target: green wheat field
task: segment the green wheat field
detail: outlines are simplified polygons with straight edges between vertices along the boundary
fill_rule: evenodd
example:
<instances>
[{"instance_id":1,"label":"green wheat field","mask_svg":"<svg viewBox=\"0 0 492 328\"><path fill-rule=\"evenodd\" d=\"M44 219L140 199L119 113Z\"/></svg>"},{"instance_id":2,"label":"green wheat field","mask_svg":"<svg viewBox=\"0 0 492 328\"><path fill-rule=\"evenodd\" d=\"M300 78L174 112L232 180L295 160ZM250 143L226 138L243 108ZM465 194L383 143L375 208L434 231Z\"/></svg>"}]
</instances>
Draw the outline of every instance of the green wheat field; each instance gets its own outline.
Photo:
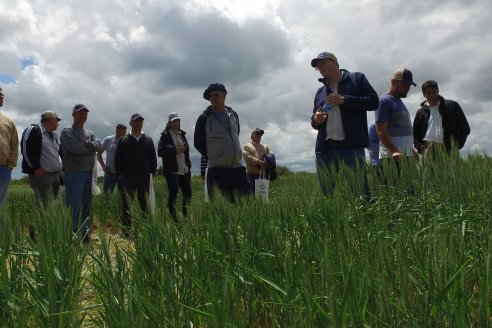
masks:
<instances>
[{"instance_id":1,"label":"green wheat field","mask_svg":"<svg viewBox=\"0 0 492 328\"><path fill-rule=\"evenodd\" d=\"M92 212L92 242L85 246L72 236L69 214L60 201L43 212L34 209L32 192L28 186L12 185L3 210L3 220L0 232L0 327L471 327L487 327L492 325L492 261L492 160L484 156L470 156L466 158L439 156L433 162L403 163L400 177L389 166L385 168L388 184L383 186L376 171L368 169L369 184L373 198L371 202L354 194L354 181L360 181L360 176L353 176L345 170L332 177L336 182L334 193L329 198L322 195L316 174L306 173L284 173L271 185L268 205L257 201L253 197L230 204L220 197L212 203L204 203L203 179L193 177L193 197L189 217L175 226L167 215L167 188L162 176L155 180L157 208L155 215L144 215L135 209L131 238L123 238L119 226L120 206L116 191L108 202L103 196L94 196ZM33 224L37 233L36 243L29 238L28 226Z\"/></svg>"}]
</instances>

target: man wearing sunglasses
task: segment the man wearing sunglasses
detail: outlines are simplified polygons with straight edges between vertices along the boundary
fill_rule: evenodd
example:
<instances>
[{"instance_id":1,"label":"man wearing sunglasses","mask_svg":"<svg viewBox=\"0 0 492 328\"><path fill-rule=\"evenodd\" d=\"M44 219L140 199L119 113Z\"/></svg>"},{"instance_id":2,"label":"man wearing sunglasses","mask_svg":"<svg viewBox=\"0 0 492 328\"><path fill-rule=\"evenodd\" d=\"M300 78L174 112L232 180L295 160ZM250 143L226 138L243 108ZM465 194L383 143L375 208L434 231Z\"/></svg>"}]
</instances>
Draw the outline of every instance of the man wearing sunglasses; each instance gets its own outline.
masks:
<instances>
[{"instance_id":1,"label":"man wearing sunglasses","mask_svg":"<svg viewBox=\"0 0 492 328\"><path fill-rule=\"evenodd\" d=\"M16 127L13 121L6 116L0 113L0 211L6 196L8 187L11 177L12 170L17 164L19 141ZM4 95L0 87L0 107L3 106Z\"/></svg>"},{"instance_id":2,"label":"man wearing sunglasses","mask_svg":"<svg viewBox=\"0 0 492 328\"><path fill-rule=\"evenodd\" d=\"M234 202L236 194L243 195L249 193L249 182L245 167L241 163L242 152L239 140L240 126L238 115L233 109L225 105L227 91L224 85L219 83L210 84L203 94L203 98L210 101L210 105L198 118L195 126L194 139L194 146L200 152L203 157L207 158L207 188L210 196L212 196L216 185L230 201Z\"/></svg>"}]
</instances>

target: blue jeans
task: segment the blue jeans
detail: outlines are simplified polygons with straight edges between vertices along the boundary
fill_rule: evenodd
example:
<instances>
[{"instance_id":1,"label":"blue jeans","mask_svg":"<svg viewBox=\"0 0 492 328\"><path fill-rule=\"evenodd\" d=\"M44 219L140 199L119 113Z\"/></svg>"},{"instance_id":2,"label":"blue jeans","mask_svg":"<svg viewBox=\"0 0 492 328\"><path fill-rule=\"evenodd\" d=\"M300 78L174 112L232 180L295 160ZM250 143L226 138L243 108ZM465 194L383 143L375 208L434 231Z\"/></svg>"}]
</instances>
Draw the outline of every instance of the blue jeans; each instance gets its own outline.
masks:
<instances>
[{"instance_id":1,"label":"blue jeans","mask_svg":"<svg viewBox=\"0 0 492 328\"><path fill-rule=\"evenodd\" d=\"M357 186L352 186L357 195L361 193L361 189L359 184L363 183L363 195L369 200L370 196L367 180L367 176L365 168L365 153L364 148L351 148L345 145L338 145L326 144L324 153L316 154L316 168L322 191L326 195L330 195L333 191L335 187L335 182L333 179L332 173L336 173L340 169L340 165L342 162L356 174L358 169L362 174L363 182L357 177Z\"/></svg>"},{"instance_id":2,"label":"blue jeans","mask_svg":"<svg viewBox=\"0 0 492 328\"><path fill-rule=\"evenodd\" d=\"M11 178L11 172L12 170L6 165L2 166L0 166L0 209L1 209L6 197L7 192L8 188Z\"/></svg>"},{"instance_id":3,"label":"blue jeans","mask_svg":"<svg viewBox=\"0 0 492 328\"><path fill-rule=\"evenodd\" d=\"M250 186L248 177L244 166L234 168L214 167L208 168L207 175L207 186L210 197L213 197L214 189L216 185L230 202L235 202L235 194L244 195L248 195L250 192Z\"/></svg>"},{"instance_id":4,"label":"blue jeans","mask_svg":"<svg viewBox=\"0 0 492 328\"><path fill-rule=\"evenodd\" d=\"M168 188L168 206L169 212L173 220L177 222L176 201L179 189L181 189L183 198L183 202L182 207L183 217L187 217L187 209L190 203L191 198L192 194L191 183L191 172L186 173L188 174L182 175L174 174L170 174L166 175L166 179Z\"/></svg>"},{"instance_id":5,"label":"blue jeans","mask_svg":"<svg viewBox=\"0 0 492 328\"><path fill-rule=\"evenodd\" d=\"M64 178L66 202L66 206L71 209L72 221L72 229L75 234L77 231L82 230L84 236L88 235L89 231L89 225L90 211L92 196L92 171L69 171L64 173Z\"/></svg>"},{"instance_id":6,"label":"blue jeans","mask_svg":"<svg viewBox=\"0 0 492 328\"><path fill-rule=\"evenodd\" d=\"M107 172L106 174L105 172L103 183L103 193L107 195L112 194L112 193L114 190L117 183L117 176L115 173Z\"/></svg>"}]
</instances>

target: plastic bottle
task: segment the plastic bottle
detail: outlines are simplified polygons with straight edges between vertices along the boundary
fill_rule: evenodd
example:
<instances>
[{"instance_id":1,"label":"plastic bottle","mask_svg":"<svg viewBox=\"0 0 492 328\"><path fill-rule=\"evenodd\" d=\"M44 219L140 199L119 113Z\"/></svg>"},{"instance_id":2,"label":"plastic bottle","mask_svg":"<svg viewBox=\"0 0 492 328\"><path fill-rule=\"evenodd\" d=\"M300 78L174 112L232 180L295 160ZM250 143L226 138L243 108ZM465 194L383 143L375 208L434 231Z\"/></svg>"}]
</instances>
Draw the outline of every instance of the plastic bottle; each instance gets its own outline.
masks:
<instances>
[{"instance_id":1,"label":"plastic bottle","mask_svg":"<svg viewBox=\"0 0 492 328\"><path fill-rule=\"evenodd\" d=\"M332 107L329 103L325 103L323 107L322 108L324 112L326 112L330 111Z\"/></svg>"}]
</instances>

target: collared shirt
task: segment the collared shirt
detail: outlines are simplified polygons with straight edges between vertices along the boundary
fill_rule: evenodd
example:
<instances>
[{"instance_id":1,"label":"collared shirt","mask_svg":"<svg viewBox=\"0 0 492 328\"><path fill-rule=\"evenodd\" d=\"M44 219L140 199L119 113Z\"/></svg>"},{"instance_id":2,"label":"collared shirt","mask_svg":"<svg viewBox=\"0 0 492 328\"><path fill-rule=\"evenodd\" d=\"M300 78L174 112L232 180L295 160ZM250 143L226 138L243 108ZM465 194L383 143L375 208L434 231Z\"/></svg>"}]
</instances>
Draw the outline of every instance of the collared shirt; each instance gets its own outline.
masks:
<instances>
[{"instance_id":1,"label":"collared shirt","mask_svg":"<svg viewBox=\"0 0 492 328\"><path fill-rule=\"evenodd\" d=\"M426 103L429 107L430 114L428 122L427 131L425 136L423 140L434 143L439 143L439 144L443 143L443 137L444 139L443 133L442 118L439 112L439 103L434 106L429 106L427 101Z\"/></svg>"},{"instance_id":2,"label":"collared shirt","mask_svg":"<svg viewBox=\"0 0 492 328\"><path fill-rule=\"evenodd\" d=\"M57 141L57 137L56 132L48 132L41 124L40 126L42 139L40 159L40 166L47 172L53 173L54 172L59 172L62 168L62 164L61 159L59 155L59 145Z\"/></svg>"},{"instance_id":3,"label":"collared shirt","mask_svg":"<svg viewBox=\"0 0 492 328\"><path fill-rule=\"evenodd\" d=\"M178 172L172 172L173 174L184 175L188 172L188 168L185 161L185 156L184 152L182 152L176 154L176 159L178 168ZM169 129L169 131L175 145L175 146L182 145L183 145L183 140L180 132L176 133L173 130Z\"/></svg>"},{"instance_id":4,"label":"collared shirt","mask_svg":"<svg viewBox=\"0 0 492 328\"><path fill-rule=\"evenodd\" d=\"M326 127L326 135L325 140L344 140L345 136L342 123L341 114L339 105L335 105L328 111ZM333 90L333 92L337 92L338 84Z\"/></svg>"}]
</instances>

